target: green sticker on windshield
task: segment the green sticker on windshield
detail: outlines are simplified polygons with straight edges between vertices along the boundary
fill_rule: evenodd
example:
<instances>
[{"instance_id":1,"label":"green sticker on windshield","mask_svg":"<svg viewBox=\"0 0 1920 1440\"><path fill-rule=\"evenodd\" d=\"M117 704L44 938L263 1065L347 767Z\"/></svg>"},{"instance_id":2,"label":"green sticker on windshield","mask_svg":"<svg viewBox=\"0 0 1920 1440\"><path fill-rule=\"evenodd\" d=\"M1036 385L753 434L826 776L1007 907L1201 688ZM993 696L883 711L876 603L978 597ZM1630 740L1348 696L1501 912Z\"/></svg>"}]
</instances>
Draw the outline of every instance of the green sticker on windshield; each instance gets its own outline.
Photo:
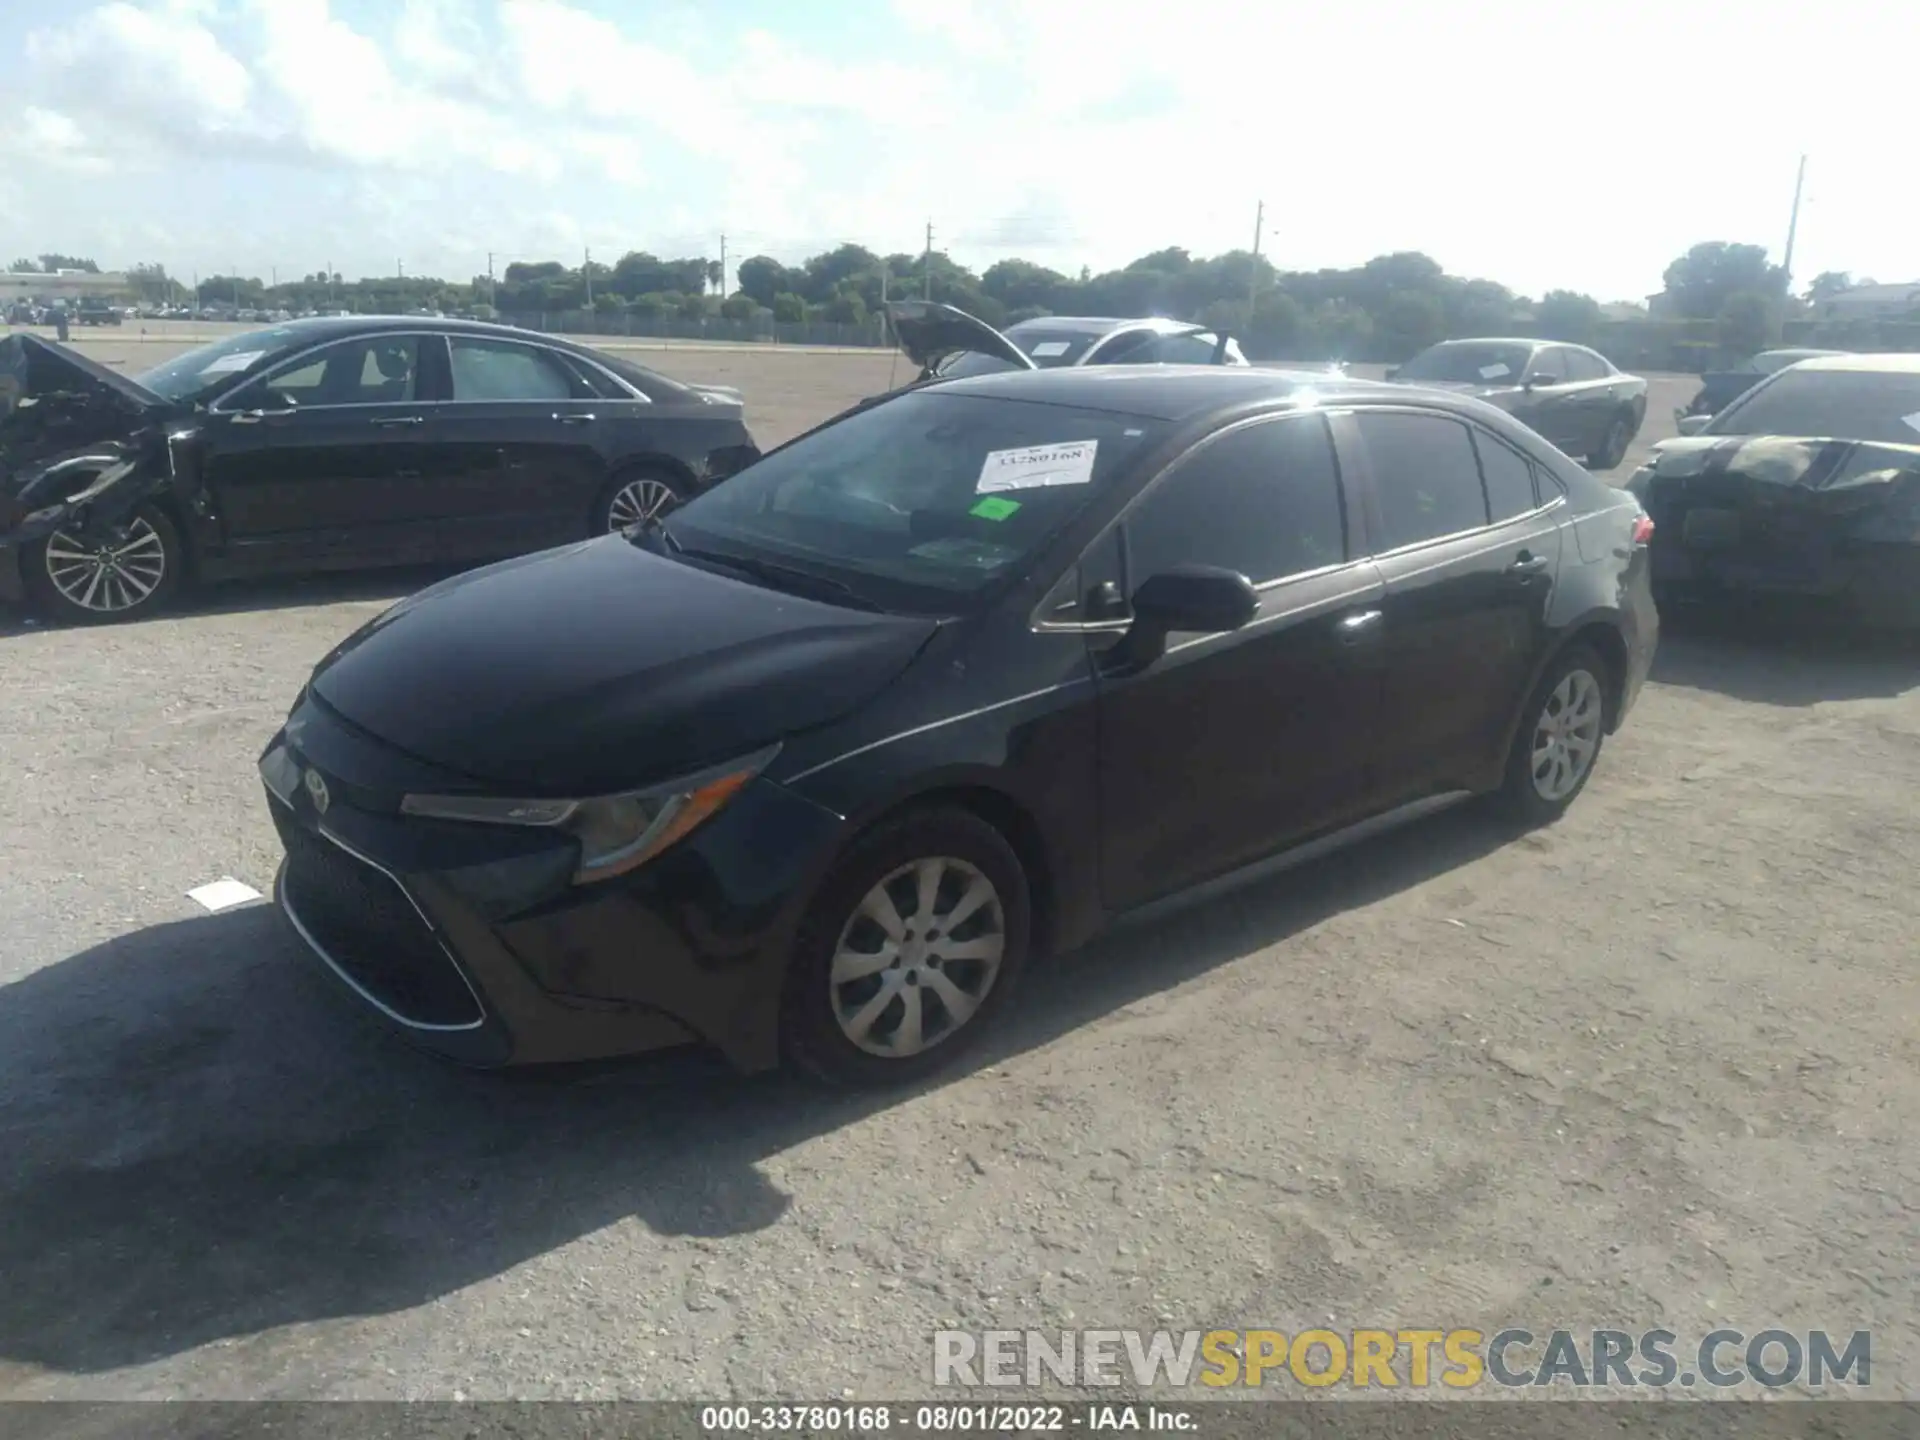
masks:
<instances>
[{"instance_id":1,"label":"green sticker on windshield","mask_svg":"<svg viewBox=\"0 0 1920 1440\"><path fill-rule=\"evenodd\" d=\"M973 516L994 521L1005 521L1021 508L1020 502L997 496L988 496L978 501L969 512Z\"/></svg>"}]
</instances>

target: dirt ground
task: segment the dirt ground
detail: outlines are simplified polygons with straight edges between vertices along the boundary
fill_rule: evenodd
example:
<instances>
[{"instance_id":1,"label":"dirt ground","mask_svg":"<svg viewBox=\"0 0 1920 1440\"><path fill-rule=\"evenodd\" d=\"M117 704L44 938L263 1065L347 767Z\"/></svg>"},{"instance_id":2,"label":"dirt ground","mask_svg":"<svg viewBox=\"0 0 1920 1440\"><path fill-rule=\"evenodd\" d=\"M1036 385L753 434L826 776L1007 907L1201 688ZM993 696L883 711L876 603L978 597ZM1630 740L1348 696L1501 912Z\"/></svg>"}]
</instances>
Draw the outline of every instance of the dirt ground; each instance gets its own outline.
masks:
<instances>
[{"instance_id":1,"label":"dirt ground","mask_svg":"<svg viewBox=\"0 0 1920 1440\"><path fill-rule=\"evenodd\" d=\"M279 855L252 765L315 660L420 575L237 587L134 627L56 631L0 616L0 1152L0 1397L908 1397L927 1394L935 1328L1616 1328L1873 1330L1874 1396L1920 1391L1913 1257L1920 1249L1920 978L1912 962L1920 741L1920 652L1772 622L1669 627L1650 685L1571 815L1549 832L1512 842L1460 811L1041 969L1003 1035L969 1070L913 1095L833 1099L781 1079L738 1080L697 1052L535 1079L459 1073L405 1050L336 1003L258 905L207 916L184 893L224 875L266 888ZM674 374L741 385L766 443L883 384L884 357L672 348L649 359ZM1666 432L1686 382L1659 381L1644 442ZM159 345L87 338L88 349L132 365Z\"/></svg>"}]
</instances>

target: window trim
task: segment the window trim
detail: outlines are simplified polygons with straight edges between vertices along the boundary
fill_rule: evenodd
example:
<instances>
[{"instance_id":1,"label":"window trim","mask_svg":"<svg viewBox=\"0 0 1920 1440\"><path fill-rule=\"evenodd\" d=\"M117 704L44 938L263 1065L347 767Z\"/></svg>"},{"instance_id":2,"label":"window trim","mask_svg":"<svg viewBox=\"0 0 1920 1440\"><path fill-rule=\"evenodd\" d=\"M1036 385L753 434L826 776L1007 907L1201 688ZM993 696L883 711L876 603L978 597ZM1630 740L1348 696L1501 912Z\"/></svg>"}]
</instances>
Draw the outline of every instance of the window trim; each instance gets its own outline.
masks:
<instances>
[{"instance_id":1,"label":"window trim","mask_svg":"<svg viewBox=\"0 0 1920 1440\"><path fill-rule=\"evenodd\" d=\"M241 379L208 402L209 414L241 413L228 408L229 402L242 391L275 378L310 360L315 354L338 345L380 337L426 340L437 339L449 344L453 336L475 332L409 328L374 328L323 339L289 354L267 371ZM618 376L588 358L536 340L478 334L478 338L526 345L590 365L626 394L627 399L644 404L656 403ZM405 402L349 402L300 408L306 412L377 408L397 404L429 406L488 403L558 403L553 401L485 402L436 399Z\"/></svg>"},{"instance_id":2,"label":"window trim","mask_svg":"<svg viewBox=\"0 0 1920 1440\"><path fill-rule=\"evenodd\" d=\"M1134 511L1186 462L1225 436L1263 424L1277 424L1304 418L1316 418L1323 424L1333 460L1347 555L1343 561L1251 584L1256 594L1264 597L1268 592L1296 582L1324 577L1369 562L1369 556L1352 552L1366 549L1367 528L1357 522L1355 495L1344 460L1341 438L1336 422L1346 409L1314 406L1267 411L1235 420L1205 435L1170 460L1144 482L1074 555L1048 585L1029 613L1029 628L1041 632L1103 633L1124 631L1134 623L1131 615L1103 621L1058 621L1044 618L1044 605L1068 571L1083 569L1089 556L1111 536L1116 537L1124 596L1129 606L1134 585L1133 556L1125 524Z\"/></svg>"}]
</instances>

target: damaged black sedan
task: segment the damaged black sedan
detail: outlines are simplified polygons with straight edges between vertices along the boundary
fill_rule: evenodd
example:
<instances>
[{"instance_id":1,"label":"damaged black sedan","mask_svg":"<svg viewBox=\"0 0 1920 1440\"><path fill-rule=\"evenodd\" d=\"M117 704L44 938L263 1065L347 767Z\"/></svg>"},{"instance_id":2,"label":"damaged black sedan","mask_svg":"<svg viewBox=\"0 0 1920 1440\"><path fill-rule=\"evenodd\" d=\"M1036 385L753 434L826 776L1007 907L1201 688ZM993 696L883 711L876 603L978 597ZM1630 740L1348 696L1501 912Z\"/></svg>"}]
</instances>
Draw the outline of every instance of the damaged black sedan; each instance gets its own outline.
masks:
<instances>
[{"instance_id":1,"label":"damaged black sedan","mask_svg":"<svg viewBox=\"0 0 1920 1440\"><path fill-rule=\"evenodd\" d=\"M1664 441L1627 485L1654 521L1653 579L1664 604L1767 595L1836 602L1870 625L1920 626L1920 355L1834 355L1803 360L1748 390L1695 435Z\"/></svg>"},{"instance_id":2,"label":"damaged black sedan","mask_svg":"<svg viewBox=\"0 0 1920 1440\"><path fill-rule=\"evenodd\" d=\"M395 565L486 562L622 529L662 514L758 458L737 391L681 383L608 354L503 326L405 318L354 317L300 321L222 339L130 378L65 347L25 334L0 340L0 600L29 599L49 617L87 624L154 614L186 582Z\"/></svg>"}]
</instances>

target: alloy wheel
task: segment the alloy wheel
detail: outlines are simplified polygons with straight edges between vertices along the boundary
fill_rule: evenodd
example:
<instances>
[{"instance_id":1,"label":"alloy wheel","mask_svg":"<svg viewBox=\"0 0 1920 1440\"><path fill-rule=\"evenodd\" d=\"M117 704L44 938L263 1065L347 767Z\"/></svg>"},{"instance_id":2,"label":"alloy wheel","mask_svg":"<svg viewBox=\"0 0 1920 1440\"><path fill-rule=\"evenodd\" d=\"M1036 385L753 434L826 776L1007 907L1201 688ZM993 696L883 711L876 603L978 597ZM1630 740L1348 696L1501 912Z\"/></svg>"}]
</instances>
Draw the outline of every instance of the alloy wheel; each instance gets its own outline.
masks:
<instances>
[{"instance_id":1,"label":"alloy wheel","mask_svg":"<svg viewBox=\"0 0 1920 1440\"><path fill-rule=\"evenodd\" d=\"M632 481L616 492L609 506L609 532L620 532L658 517L674 506L676 498L671 487L661 480L649 477Z\"/></svg>"},{"instance_id":2,"label":"alloy wheel","mask_svg":"<svg viewBox=\"0 0 1920 1440\"><path fill-rule=\"evenodd\" d=\"M1530 753L1530 773L1535 791L1541 799L1554 804L1571 794L1584 779L1598 751L1604 707L1600 682L1586 669L1568 670L1550 693L1536 721Z\"/></svg>"},{"instance_id":3,"label":"alloy wheel","mask_svg":"<svg viewBox=\"0 0 1920 1440\"><path fill-rule=\"evenodd\" d=\"M863 1052L890 1059L906 1059L936 1046L960 1031L978 1011L997 979L1006 945L1006 921L1001 899L993 883L977 867L954 857L931 857L902 866L871 887L841 931L829 971L830 1004L843 1035Z\"/></svg>"},{"instance_id":4,"label":"alloy wheel","mask_svg":"<svg viewBox=\"0 0 1920 1440\"><path fill-rule=\"evenodd\" d=\"M102 542L91 543L62 530L54 533L47 542L44 559L48 579L64 599L84 610L108 615L134 609L151 597L166 577L167 555L162 537L145 518L136 517L123 530Z\"/></svg>"}]
</instances>

